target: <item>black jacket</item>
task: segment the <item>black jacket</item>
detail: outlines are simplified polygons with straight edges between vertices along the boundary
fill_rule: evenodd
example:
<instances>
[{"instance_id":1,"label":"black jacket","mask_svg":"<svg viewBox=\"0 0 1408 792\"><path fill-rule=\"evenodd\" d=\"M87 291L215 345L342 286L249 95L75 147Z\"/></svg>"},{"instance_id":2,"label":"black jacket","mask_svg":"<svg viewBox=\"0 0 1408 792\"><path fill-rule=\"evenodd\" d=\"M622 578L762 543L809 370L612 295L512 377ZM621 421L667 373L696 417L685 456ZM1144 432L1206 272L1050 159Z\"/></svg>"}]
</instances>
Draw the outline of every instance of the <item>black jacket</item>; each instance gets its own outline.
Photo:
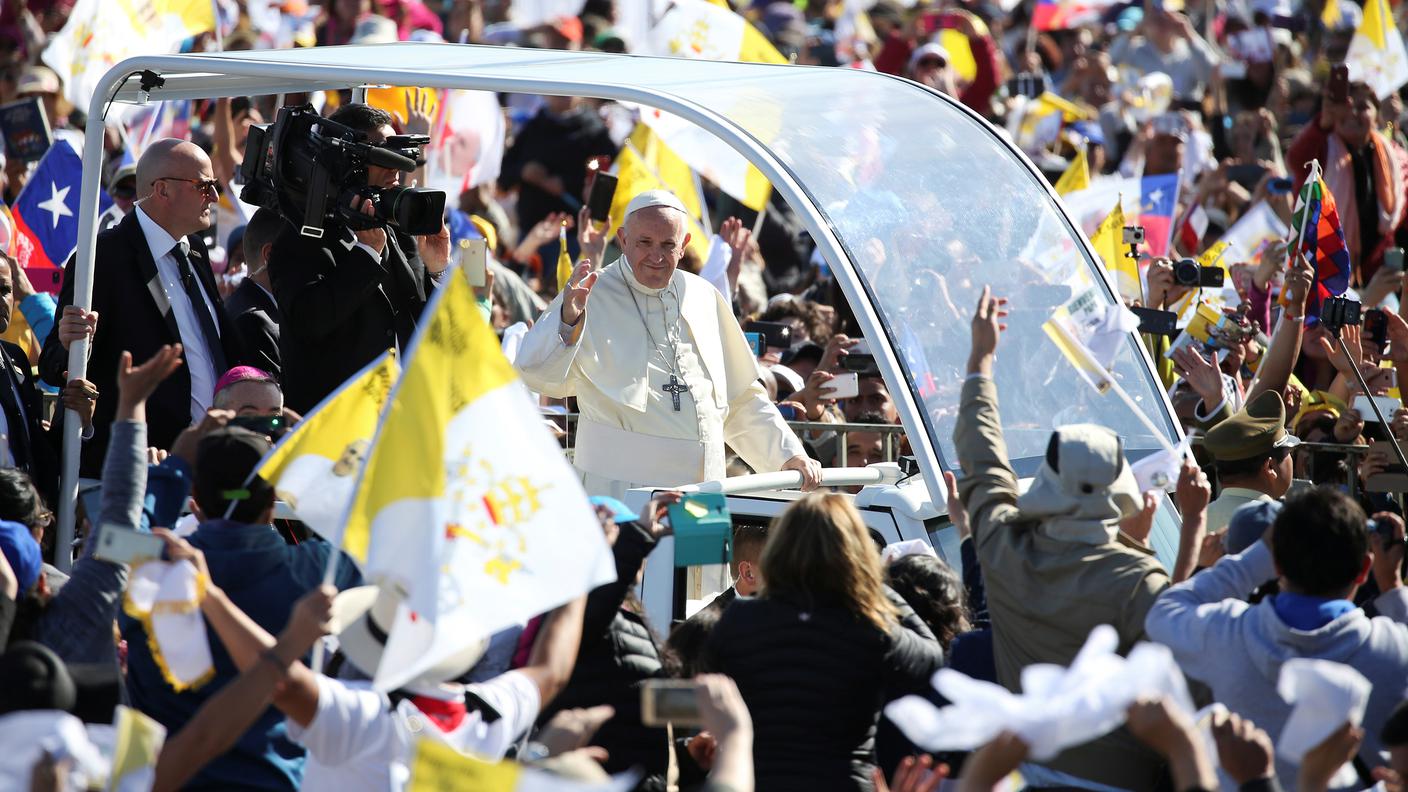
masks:
<instances>
[{"instance_id":1,"label":"black jacket","mask_svg":"<svg viewBox=\"0 0 1408 792\"><path fill-rule=\"evenodd\" d=\"M58 461L53 439L42 427L42 396L37 388L26 353L18 346L9 342L0 341L0 363L4 379L0 381L0 406L3 410L8 427L7 441L16 468L26 471L41 493L47 496L57 491Z\"/></svg>"},{"instance_id":2,"label":"black jacket","mask_svg":"<svg viewBox=\"0 0 1408 792\"><path fill-rule=\"evenodd\" d=\"M282 315L274 298L258 284L247 277L226 301L226 311L238 333L246 353L246 364L262 369L276 378L281 378L279 339Z\"/></svg>"},{"instance_id":3,"label":"black jacket","mask_svg":"<svg viewBox=\"0 0 1408 792\"><path fill-rule=\"evenodd\" d=\"M87 377L100 391L94 418L95 436L82 444L80 475L100 478L112 422L115 418L118 400L116 372L122 351L130 351L135 365L149 360L161 346L183 341L161 285L155 261L134 209L116 226L98 234L93 276L92 309L99 314L98 328L90 350ZM166 450L191 422L190 391L191 383L188 369L183 365L158 386L147 402L148 443ZM187 237L191 246L189 257L194 273L215 311L224 354L229 367L241 364L243 356L237 333L228 319L209 264L207 250L199 235ZM58 320L40 352L40 374L46 382L62 388L69 355L58 339ZM58 302L57 315L73 302L75 258L69 258Z\"/></svg>"},{"instance_id":4,"label":"black jacket","mask_svg":"<svg viewBox=\"0 0 1408 792\"><path fill-rule=\"evenodd\" d=\"M433 284L417 253L414 238L397 232L387 233L387 244L379 260L357 245L355 235L349 228L329 227L322 241L304 236L287 223L275 240L268 262L274 294L284 319L280 327L282 381L287 407L305 414L342 383L388 349L408 346Z\"/></svg>"},{"instance_id":5,"label":"black jacket","mask_svg":"<svg viewBox=\"0 0 1408 792\"><path fill-rule=\"evenodd\" d=\"M597 733L591 744L605 748L610 755L604 768L613 773L640 766L648 776L664 774L668 759L667 731L643 726L640 721L640 687L645 680L663 676L660 654L648 625L638 613L623 606L645 559L657 541L635 523L623 524L613 550L617 567L617 581L594 589L587 598L580 650L568 685L541 714L539 723L546 723L559 710L611 704L616 713Z\"/></svg>"},{"instance_id":6,"label":"black jacket","mask_svg":"<svg viewBox=\"0 0 1408 792\"><path fill-rule=\"evenodd\" d=\"M944 661L942 649L930 632L908 613L901 611L902 623L884 631L842 607L823 604L807 609L779 597L739 598L729 605L709 638L706 655L709 668L734 678L753 719L755 775L758 789L780 792L791 790L852 792L872 789L870 774L875 759L873 746L877 719L884 702L901 694L923 690Z\"/></svg>"},{"instance_id":7,"label":"black jacket","mask_svg":"<svg viewBox=\"0 0 1408 792\"><path fill-rule=\"evenodd\" d=\"M582 107L559 116L542 109L515 134L513 144L504 155L499 182L501 189L519 189L516 209L519 228L525 233L552 212L575 212L582 200L588 159L598 155L616 155L618 147L612 142L606 126L594 110ZM573 205L535 186L520 182L523 166L530 162L537 162L544 165L549 174L561 178L566 195L575 196L579 203Z\"/></svg>"}]
</instances>

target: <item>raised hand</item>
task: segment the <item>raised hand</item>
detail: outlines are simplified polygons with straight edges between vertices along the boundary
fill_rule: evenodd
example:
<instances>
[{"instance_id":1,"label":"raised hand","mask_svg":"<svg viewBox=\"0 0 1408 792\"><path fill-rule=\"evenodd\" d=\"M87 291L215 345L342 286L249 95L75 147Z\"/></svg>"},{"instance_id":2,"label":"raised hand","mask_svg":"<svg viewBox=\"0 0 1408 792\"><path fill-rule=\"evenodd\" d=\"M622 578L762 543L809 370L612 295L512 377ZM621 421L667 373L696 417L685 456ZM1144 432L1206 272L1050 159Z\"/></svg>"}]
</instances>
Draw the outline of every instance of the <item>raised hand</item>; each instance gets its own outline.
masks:
<instances>
[{"instance_id":1,"label":"raised hand","mask_svg":"<svg viewBox=\"0 0 1408 792\"><path fill-rule=\"evenodd\" d=\"M292 657L302 656L320 638L333 632L332 604L337 592L336 588L330 584L324 583L305 594L295 605L288 622L278 639L279 646L291 650Z\"/></svg>"},{"instance_id":2,"label":"raised hand","mask_svg":"<svg viewBox=\"0 0 1408 792\"><path fill-rule=\"evenodd\" d=\"M574 327L584 314L590 293L598 279L599 273L593 270L591 262L585 260L578 263L572 274L564 293L561 312L563 323Z\"/></svg>"},{"instance_id":3,"label":"raised hand","mask_svg":"<svg viewBox=\"0 0 1408 792\"><path fill-rule=\"evenodd\" d=\"M429 135L431 130L431 119L429 111L431 100L434 94L428 89L417 88L412 92L407 92L405 96L406 104L406 114L403 125L404 134L412 134Z\"/></svg>"},{"instance_id":4,"label":"raised hand","mask_svg":"<svg viewBox=\"0 0 1408 792\"><path fill-rule=\"evenodd\" d=\"M145 420L145 415L137 415L156 388L182 364L181 355L183 350L180 344L163 346L152 358L139 366L133 366L131 353L124 351L121 355L117 373L119 391L118 416L126 420Z\"/></svg>"},{"instance_id":5,"label":"raised hand","mask_svg":"<svg viewBox=\"0 0 1408 792\"><path fill-rule=\"evenodd\" d=\"M594 268L598 268L602 265L607 240L606 229L598 227L591 217L589 208L585 206L578 212L577 223L577 233L580 251L580 258L590 259Z\"/></svg>"},{"instance_id":6,"label":"raised hand","mask_svg":"<svg viewBox=\"0 0 1408 792\"><path fill-rule=\"evenodd\" d=\"M742 263L750 246L752 238L752 231L744 225L740 219L735 217L729 217L722 223L719 234L731 250L731 254L727 270L728 279L731 286L736 285L741 269Z\"/></svg>"},{"instance_id":7,"label":"raised hand","mask_svg":"<svg viewBox=\"0 0 1408 792\"><path fill-rule=\"evenodd\" d=\"M944 471L943 475L946 491L946 502L949 519L957 530L960 541L971 536L971 529L966 510L959 494L955 473Z\"/></svg>"},{"instance_id":8,"label":"raised hand","mask_svg":"<svg viewBox=\"0 0 1408 792\"><path fill-rule=\"evenodd\" d=\"M991 287L985 285L971 323L972 332L968 373L981 373L990 376L992 365L1001 333L1006 330L1006 324L1002 321L1007 315L1007 299L992 296Z\"/></svg>"},{"instance_id":9,"label":"raised hand","mask_svg":"<svg viewBox=\"0 0 1408 792\"><path fill-rule=\"evenodd\" d=\"M1224 383L1221 371L1215 362L1206 358L1197 350L1190 346L1181 348L1173 353L1173 360L1195 392L1199 395L1203 402L1205 412L1216 408L1224 399Z\"/></svg>"},{"instance_id":10,"label":"raised hand","mask_svg":"<svg viewBox=\"0 0 1408 792\"><path fill-rule=\"evenodd\" d=\"M1314 282L1314 276L1310 264L1300 255L1296 255L1291 267L1286 276L1284 288L1286 292L1288 304L1287 310L1303 318L1306 301Z\"/></svg>"}]
</instances>

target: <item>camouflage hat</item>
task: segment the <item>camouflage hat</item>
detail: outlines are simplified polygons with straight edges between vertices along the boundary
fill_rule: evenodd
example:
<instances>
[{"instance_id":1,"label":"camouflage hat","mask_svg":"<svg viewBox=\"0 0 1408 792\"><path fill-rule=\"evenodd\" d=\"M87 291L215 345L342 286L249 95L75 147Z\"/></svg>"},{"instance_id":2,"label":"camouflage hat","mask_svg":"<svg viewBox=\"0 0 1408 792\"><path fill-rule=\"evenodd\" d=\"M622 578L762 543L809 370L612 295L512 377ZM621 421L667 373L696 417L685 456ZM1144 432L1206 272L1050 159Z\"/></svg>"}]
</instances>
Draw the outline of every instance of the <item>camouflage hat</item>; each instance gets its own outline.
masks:
<instances>
[{"instance_id":1,"label":"camouflage hat","mask_svg":"<svg viewBox=\"0 0 1408 792\"><path fill-rule=\"evenodd\" d=\"M1284 404L1279 393L1268 391L1259 395L1231 417L1208 430L1202 444L1217 462L1227 462L1249 459L1270 454L1276 448L1293 448L1302 442L1286 430Z\"/></svg>"}]
</instances>

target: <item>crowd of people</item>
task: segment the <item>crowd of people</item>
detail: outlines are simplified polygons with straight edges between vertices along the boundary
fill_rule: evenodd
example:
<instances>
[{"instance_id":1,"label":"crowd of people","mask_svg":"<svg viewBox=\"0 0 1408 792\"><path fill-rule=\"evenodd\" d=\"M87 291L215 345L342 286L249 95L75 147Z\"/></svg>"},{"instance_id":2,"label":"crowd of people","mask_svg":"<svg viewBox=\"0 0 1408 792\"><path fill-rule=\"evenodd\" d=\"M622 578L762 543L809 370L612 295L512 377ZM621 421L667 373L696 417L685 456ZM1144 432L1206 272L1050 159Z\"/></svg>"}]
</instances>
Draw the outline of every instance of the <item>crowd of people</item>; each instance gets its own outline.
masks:
<instances>
[{"instance_id":1,"label":"crowd of people","mask_svg":"<svg viewBox=\"0 0 1408 792\"><path fill-rule=\"evenodd\" d=\"M1408 176L1402 84L1384 92L1378 76L1337 77L1358 29L1388 5L1327 0L1179 3L848 2L730 2L786 61L902 75L971 109L1027 153L1048 179L1177 176L1166 254L1143 256L1135 306L1186 315L1206 301L1224 318L1208 341L1138 336L1192 449L1169 488L1176 513L1171 567L1155 555L1156 524L1170 515L1161 491L1140 491L1124 437L1100 425L1055 426L1023 489L998 410L1027 411L1006 322L1043 283L987 283L958 239L934 297L971 326L967 365L920 384L922 408L954 416L945 506L962 555L877 545L849 494L823 491L822 471L913 454L896 401L851 306L796 215L775 193L760 211L705 180L702 213L667 188L621 196L619 217L601 224L586 205L595 176L625 154L635 108L581 97L499 96L507 138L492 177L449 197L440 230L416 236L387 224L339 222L315 239L269 207L227 226L251 129L304 102L374 147L436 131L428 92L405 92L403 107L357 101L351 92L196 101L183 135L133 142L118 120L109 126L91 305L75 306L73 260L54 284L34 279L37 250L13 232L0 257L0 735L2 787L51 791L93 782L71 723L110 724L120 704L153 718L168 734L146 782L153 789L405 789L426 736L486 762L506 759L578 784L634 772L637 790L994 790L1404 789L1408 778L1408 598L1402 497L1408 480L1393 447L1408 437L1397 373L1408 364L1408 306L1401 302ZM427 307L461 268L465 239L488 249L478 306L547 416L576 415L556 427L594 505L614 560L616 581L465 649L387 694L371 687L399 604L347 555L299 522L276 518L275 485L253 474L279 437L386 350L410 347ZM584 0L577 11L522 26L506 0L328 0L308 8L220 0L224 30L187 41L188 50L440 41L625 53L650 51L631 26L635 0ZM1120 655L1152 642L1173 659L1178 694L1132 694L1096 739L1037 755L1047 737L1013 725L956 750L932 748L887 705L913 695L947 706L933 682L941 668L1017 693L1040 684L1051 666L1074 666L1100 626L1114 628ZM651 624L636 592L646 560L672 529L665 517L683 482L790 469L806 492L767 526L734 526L728 588L678 624ZM81 140L86 121L40 56L75 4L20 0L0 8L0 105L38 96L55 139ZM1337 207L1362 326L1306 321L1322 304L1323 266L1303 252L1292 215L1314 160ZM130 590L155 587L148 570L113 561L104 542L129 530L157 539L163 560L190 572L194 595L142 614ZM1175 272L1259 211L1293 231L1221 264L1228 282L1218 297ZM56 543L61 436L68 421L81 423L77 541ZM691 680L695 724L661 727L642 710L642 691L667 680ZM1337 695L1289 702L1286 669L1311 659ZM366 184L383 189L426 183L420 173L368 164ZM15 203L34 167L14 156L4 165L4 201ZM1025 122L1040 104L1059 108L1054 134ZM641 486L663 491L637 514L619 500ZM192 616L205 630L181 633L157 612ZM71 350L86 349L87 377L69 377ZM207 654L209 671L187 679L182 662ZM1379 422L1364 397L1393 405ZM178 658L170 635L195 636ZM1051 6L1080 17L1052 25ZM1072 400L1089 397L1069 370Z\"/></svg>"}]
</instances>

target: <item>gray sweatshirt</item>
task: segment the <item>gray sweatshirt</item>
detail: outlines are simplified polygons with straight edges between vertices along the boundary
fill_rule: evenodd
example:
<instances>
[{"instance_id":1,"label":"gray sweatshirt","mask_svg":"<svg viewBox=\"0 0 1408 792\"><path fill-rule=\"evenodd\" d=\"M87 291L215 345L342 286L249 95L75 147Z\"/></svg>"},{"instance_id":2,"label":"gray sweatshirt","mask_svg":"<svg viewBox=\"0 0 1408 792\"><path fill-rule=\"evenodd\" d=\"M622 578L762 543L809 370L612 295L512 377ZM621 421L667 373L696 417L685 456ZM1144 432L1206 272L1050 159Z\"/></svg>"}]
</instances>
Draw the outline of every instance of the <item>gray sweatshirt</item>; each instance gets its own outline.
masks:
<instances>
[{"instance_id":1,"label":"gray sweatshirt","mask_svg":"<svg viewBox=\"0 0 1408 792\"><path fill-rule=\"evenodd\" d=\"M1382 766L1380 732L1390 713L1408 694L1408 588L1401 587L1384 592L1374 602L1381 616L1371 619L1359 608L1318 629L1303 632L1286 626L1274 610L1270 597L1252 607L1244 599L1252 590L1277 577L1270 550L1260 540L1241 555L1224 557L1215 566L1161 593L1146 618L1147 635L1171 648L1184 673L1209 685L1216 700L1257 724L1276 741L1292 709L1277 694L1277 683L1283 662L1295 658L1323 659L1351 666L1365 676L1373 686L1363 724L1366 734L1359 754L1370 767ZM1276 775L1287 788L1295 788L1297 767L1277 758Z\"/></svg>"}]
</instances>

